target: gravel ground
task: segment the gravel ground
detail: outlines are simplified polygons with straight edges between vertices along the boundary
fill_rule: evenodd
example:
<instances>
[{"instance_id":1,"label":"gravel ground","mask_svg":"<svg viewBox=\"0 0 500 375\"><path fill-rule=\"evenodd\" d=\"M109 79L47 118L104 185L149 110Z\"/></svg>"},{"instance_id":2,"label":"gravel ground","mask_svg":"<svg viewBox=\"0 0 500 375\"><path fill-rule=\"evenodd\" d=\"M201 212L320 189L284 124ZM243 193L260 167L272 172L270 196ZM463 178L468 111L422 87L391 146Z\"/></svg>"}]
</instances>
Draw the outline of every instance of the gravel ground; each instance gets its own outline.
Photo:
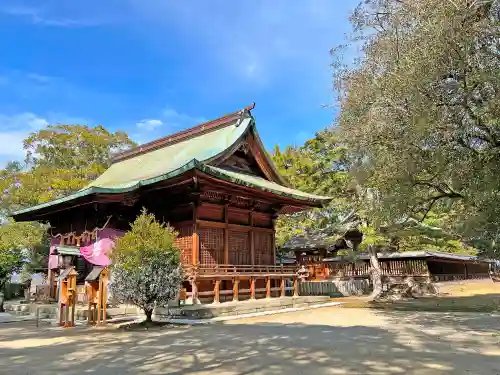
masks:
<instances>
[{"instance_id":1,"label":"gravel ground","mask_svg":"<svg viewBox=\"0 0 500 375\"><path fill-rule=\"evenodd\" d=\"M80 374L187 374L206 375L309 374L313 375L334 374L402 374L434 375L447 374L500 375L500 317L488 314L470 313L375 312L368 309L345 309L334 307L237 320L204 326L168 328L146 332L132 332L81 328L65 329L43 326L36 328L33 322L12 323L0 325L0 374L46 375L61 374L69 375Z\"/></svg>"}]
</instances>

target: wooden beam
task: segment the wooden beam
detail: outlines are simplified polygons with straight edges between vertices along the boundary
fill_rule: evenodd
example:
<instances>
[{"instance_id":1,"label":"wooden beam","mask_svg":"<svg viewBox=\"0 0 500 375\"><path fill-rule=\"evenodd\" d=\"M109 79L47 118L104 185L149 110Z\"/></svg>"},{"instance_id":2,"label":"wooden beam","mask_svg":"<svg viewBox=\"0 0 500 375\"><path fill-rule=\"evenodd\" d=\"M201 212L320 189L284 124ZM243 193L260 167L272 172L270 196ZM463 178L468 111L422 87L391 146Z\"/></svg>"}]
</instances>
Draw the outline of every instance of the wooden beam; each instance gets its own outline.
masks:
<instances>
[{"instance_id":1,"label":"wooden beam","mask_svg":"<svg viewBox=\"0 0 500 375\"><path fill-rule=\"evenodd\" d=\"M247 225L235 224L231 224L223 222L204 220L197 220L196 222L198 226L201 226L209 228L218 228L225 229L226 227L233 230L242 231L252 231L252 230L265 232L272 233L274 229L270 228L252 227Z\"/></svg>"},{"instance_id":2,"label":"wooden beam","mask_svg":"<svg viewBox=\"0 0 500 375\"><path fill-rule=\"evenodd\" d=\"M298 289L298 280L296 277L293 281L293 295L294 297L298 297L299 296Z\"/></svg>"},{"instance_id":3,"label":"wooden beam","mask_svg":"<svg viewBox=\"0 0 500 375\"><path fill-rule=\"evenodd\" d=\"M280 297L285 297L285 280L282 276L280 284Z\"/></svg>"},{"instance_id":4,"label":"wooden beam","mask_svg":"<svg viewBox=\"0 0 500 375\"><path fill-rule=\"evenodd\" d=\"M266 298L271 298L271 278L268 277L266 280Z\"/></svg>"}]
</instances>

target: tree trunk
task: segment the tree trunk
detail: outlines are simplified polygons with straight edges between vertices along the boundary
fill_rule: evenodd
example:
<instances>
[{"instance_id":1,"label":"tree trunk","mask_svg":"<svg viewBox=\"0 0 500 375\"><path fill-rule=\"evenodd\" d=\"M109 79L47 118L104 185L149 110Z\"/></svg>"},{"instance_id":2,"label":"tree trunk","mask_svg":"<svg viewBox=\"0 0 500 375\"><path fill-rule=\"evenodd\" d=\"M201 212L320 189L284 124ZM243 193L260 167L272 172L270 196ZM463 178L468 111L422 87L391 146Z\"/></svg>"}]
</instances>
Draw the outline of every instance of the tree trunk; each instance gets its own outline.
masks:
<instances>
[{"instance_id":1,"label":"tree trunk","mask_svg":"<svg viewBox=\"0 0 500 375\"><path fill-rule=\"evenodd\" d=\"M5 312L4 307L4 294L0 289L0 312Z\"/></svg>"},{"instance_id":2,"label":"tree trunk","mask_svg":"<svg viewBox=\"0 0 500 375\"><path fill-rule=\"evenodd\" d=\"M145 309L144 312L146 316L146 323L151 323L152 321L152 316L153 310L151 309Z\"/></svg>"},{"instance_id":3,"label":"tree trunk","mask_svg":"<svg viewBox=\"0 0 500 375\"><path fill-rule=\"evenodd\" d=\"M380 298L383 292L382 270L378 258L376 249L373 245L369 245L368 250L370 258L371 271L371 275L373 286L373 291L368 300L372 301L376 300Z\"/></svg>"}]
</instances>

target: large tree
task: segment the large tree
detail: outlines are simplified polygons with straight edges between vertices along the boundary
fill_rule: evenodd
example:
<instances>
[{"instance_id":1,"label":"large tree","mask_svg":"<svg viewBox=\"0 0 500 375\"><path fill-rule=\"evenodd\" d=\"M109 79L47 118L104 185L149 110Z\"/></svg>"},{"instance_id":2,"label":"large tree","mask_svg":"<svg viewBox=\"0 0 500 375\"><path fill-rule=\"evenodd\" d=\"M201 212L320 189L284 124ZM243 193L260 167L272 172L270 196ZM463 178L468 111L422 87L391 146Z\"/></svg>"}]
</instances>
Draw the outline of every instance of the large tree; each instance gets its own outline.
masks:
<instances>
[{"instance_id":1,"label":"large tree","mask_svg":"<svg viewBox=\"0 0 500 375\"><path fill-rule=\"evenodd\" d=\"M65 196L82 188L102 173L110 164L112 155L118 151L132 147L136 144L123 132L110 132L101 126L91 127L80 125L50 125L46 128L29 135L23 144L26 154L24 162L11 162L4 170L0 171L0 192L4 193L0 196L0 207L7 213L20 208L34 205Z\"/></svg>"},{"instance_id":2,"label":"large tree","mask_svg":"<svg viewBox=\"0 0 500 375\"><path fill-rule=\"evenodd\" d=\"M111 133L101 126L91 127L80 125L54 125L30 134L20 147L24 147L26 154L25 161L11 161L0 173L0 248L3 252L4 266L0 272L0 279L9 277L15 271L19 271L19 258L24 265L23 269L28 273L39 267L41 258L46 255L47 249L44 236L45 227L38 223L17 223L6 220L7 216L16 210L42 203L68 195L82 188L104 171L109 165L113 153L136 145L124 132ZM21 255L21 250L28 254Z\"/></svg>"},{"instance_id":3,"label":"large tree","mask_svg":"<svg viewBox=\"0 0 500 375\"><path fill-rule=\"evenodd\" d=\"M457 0L453 1L431 0L366 0L359 5L351 18L354 28L352 46L362 46L362 57L353 64L336 65L335 84L339 93L340 113L338 122L343 140L355 157L356 176L363 186L375 187L380 194L382 209L375 213L383 221L416 217L423 221L433 209L444 215L448 229L486 250L495 250L499 238L500 210L500 179L496 176L500 161L500 131L498 119L500 114L500 84L499 3L495 1ZM338 59L339 48L333 51Z\"/></svg>"}]
</instances>

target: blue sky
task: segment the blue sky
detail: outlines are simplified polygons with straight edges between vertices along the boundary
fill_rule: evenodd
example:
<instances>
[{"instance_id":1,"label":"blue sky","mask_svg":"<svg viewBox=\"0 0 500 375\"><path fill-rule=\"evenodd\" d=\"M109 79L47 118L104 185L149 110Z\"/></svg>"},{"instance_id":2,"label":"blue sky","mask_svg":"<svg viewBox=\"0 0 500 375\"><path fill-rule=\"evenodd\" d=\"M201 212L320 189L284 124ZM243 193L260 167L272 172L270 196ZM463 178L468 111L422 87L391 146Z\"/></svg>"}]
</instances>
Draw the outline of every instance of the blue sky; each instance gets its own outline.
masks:
<instances>
[{"instance_id":1,"label":"blue sky","mask_svg":"<svg viewBox=\"0 0 500 375\"><path fill-rule=\"evenodd\" d=\"M359 0L253 0L192 0L188 1L152 0L0 0L0 164L23 156L21 141L28 133L49 123L81 123L91 125L101 124L112 130L125 130L137 142L145 142L239 109L255 101L254 113L259 131L267 147L300 143L313 136L314 132L330 124L333 117L332 109L325 109L323 105L333 103L329 49L342 41L349 28L348 15Z\"/></svg>"}]
</instances>

